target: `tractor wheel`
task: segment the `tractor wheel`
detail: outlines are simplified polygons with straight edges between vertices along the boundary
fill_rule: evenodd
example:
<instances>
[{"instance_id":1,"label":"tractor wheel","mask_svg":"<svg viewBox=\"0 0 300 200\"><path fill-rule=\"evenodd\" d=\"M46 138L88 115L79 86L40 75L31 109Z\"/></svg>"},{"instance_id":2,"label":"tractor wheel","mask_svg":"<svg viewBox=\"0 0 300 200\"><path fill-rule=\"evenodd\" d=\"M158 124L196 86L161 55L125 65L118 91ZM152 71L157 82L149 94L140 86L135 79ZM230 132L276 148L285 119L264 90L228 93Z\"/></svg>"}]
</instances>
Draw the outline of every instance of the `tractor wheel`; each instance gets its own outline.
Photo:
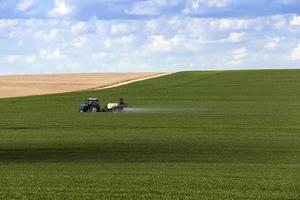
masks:
<instances>
[{"instance_id":1,"label":"tractor wheel","mask_svg":"<svg viewBox=\"0 0 300 200\"><path fill-rule=\"evenodd\" d=\"M99 110L95 107L94 106L91 110L91 112L97 112Z\"/></svg>"},{"instance_id":2,"label":"tractor wheel","mask_svg":"<svg viewBox=\"0 0 300 200\"><path fill-rule=\"evenodd\" d=\"M116 107L112 110L115 112L120 112L120 108L118 107Z\"/></svg>"}]
</instances>

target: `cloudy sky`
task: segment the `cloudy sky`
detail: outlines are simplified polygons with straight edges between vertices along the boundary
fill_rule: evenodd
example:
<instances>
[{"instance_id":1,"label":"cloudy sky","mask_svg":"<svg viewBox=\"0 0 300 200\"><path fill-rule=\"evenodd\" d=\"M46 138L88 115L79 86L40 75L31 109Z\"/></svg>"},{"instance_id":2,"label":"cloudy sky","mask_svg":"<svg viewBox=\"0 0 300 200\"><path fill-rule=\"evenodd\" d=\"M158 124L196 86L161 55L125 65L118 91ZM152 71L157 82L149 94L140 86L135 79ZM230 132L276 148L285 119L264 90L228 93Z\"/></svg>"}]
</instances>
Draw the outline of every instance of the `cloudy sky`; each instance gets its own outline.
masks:
<instances>
[{"instance_id":1,"label":"cloudy sky","mask_svg":"<svg viewBox=\"0 0 300 200\"><path fill-rule=\"evenodd\" d=\"M300 0L135 0L0 0L0 74L54 73L61 72L153 71L166 71L224 69L277 68L295 68L300 67Z\"/></svg>"}]
</instances>

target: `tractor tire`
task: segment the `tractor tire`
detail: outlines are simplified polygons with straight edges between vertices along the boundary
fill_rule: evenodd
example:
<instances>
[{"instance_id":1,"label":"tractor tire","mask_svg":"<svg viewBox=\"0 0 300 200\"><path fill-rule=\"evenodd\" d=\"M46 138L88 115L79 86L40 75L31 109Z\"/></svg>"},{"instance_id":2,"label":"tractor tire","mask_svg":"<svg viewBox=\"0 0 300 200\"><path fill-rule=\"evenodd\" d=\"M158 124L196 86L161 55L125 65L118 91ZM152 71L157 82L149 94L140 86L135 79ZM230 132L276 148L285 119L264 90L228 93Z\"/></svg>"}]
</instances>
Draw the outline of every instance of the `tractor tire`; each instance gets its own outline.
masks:
<instances>
[{"instance_id":1,"label":"tractor tire","mask_svg":"<svg viewBox=\"0 0 300 200\"><path fill-rule=\"evenodd\" d=\"M119 107L115 107L113 110L113 112L120 112L121 111Z\"/></svg>"},{"instance_id":2,"label":"tractor tire","mask_svg":"<svg viewBox=\"0 0 300 200\"><path fill-rule=\"evenodd\" d=\"M98 112L98 109L95 107L94 106L91 110L91 112Z\"/></svg>"}]
</instances>

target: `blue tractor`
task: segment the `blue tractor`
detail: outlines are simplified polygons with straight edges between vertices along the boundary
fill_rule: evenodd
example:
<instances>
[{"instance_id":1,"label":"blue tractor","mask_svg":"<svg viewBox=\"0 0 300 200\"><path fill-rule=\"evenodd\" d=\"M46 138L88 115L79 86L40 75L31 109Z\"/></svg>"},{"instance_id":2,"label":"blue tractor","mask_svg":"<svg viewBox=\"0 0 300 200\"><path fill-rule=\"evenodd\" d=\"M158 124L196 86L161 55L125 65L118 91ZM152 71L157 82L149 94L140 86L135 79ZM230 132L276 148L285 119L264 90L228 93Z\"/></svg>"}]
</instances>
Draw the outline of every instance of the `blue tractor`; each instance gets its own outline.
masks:
<instances>
[{"instance_id":1,"label":"blue tractor","mask_svg":"<svg viewBox=\"0 0 300 200\"><path fill-rule=\"evenodd\" d=\"M100 101L96 98L88 98L86 103L84 103L80 104L80 112L100 112L101 110L99 102Z\"/></svg>"},{"instance_id":2,"label":"blue tractor","mask_svg":"<svg viewBox=\"0 0 300 200\"><path fill-rule=\"evenodd\" d=\"M100 108L100 104L98 98L88 98L86 103L84 103L80 104L80 108L79 111L82 112L120 112L124 111L124 109L128 107L128 104L124 102L123 98L120 98L120 99L119 103L109 103L102 109Z\"/></svg>"}]
</instances>

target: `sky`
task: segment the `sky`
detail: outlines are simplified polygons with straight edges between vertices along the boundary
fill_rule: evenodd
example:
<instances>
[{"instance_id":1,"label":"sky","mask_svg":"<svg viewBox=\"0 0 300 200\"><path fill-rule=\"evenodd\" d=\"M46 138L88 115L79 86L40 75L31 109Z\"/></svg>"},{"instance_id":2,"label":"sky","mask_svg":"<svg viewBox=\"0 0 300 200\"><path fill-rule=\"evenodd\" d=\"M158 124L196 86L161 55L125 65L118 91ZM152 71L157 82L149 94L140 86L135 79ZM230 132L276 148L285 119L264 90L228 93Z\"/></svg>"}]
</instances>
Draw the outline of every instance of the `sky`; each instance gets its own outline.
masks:
<instances>
[{"instance_id":1,"label":"sky","mask_svg":"<svg viewBox=\"0 0 300 200\"><path fill-rule=\"evenodd\" d=\"M11 0L0 0L0 74L15 74L85 72L124 72L206 70L214 70L284 68L300 68L300 0L134 0Z\"/></svg>"}]
</instances>

